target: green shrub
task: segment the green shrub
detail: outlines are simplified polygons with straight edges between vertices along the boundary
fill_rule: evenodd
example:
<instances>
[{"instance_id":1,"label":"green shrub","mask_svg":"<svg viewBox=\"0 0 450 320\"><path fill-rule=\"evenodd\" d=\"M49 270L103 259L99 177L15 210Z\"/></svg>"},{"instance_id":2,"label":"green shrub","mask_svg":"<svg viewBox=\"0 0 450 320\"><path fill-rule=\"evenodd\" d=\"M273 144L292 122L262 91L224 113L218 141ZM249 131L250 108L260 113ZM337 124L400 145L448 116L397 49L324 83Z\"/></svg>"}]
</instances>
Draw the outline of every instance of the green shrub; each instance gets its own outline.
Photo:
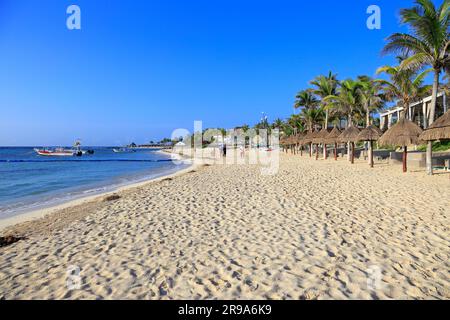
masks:
<instances>
[{"instance_id":1,"label":"green shrub","mask_svg":"<svg viewBox=\"0 0 450 320\"><path fill-rule=\"evenodd\" d=\"M433 142L432 149L433 152L437 152L450 150L450 140L448 141L437 141ZM419 151L426 151L427 147L427 145L421 145L416 149Z\"/></svg>"}]
</instances>

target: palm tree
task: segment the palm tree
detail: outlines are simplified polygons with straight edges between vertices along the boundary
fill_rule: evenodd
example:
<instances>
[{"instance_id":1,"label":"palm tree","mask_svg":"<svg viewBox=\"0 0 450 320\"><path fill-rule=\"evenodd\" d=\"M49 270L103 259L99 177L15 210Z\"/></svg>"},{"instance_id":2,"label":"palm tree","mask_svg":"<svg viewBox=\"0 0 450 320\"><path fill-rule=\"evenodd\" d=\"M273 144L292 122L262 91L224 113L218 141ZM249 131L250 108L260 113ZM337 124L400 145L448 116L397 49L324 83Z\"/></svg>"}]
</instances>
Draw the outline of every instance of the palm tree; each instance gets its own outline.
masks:
<instances>
[{"instance_id":1,"label":"palm tree","mask_svg":"<svg viewBox=\"0 0 450 320\"><path fill-rule=\"evenodd\" d=\"M400 12L403 24L408 24L411 30L411 34L400 33L396 33L387 38L388 42L384 48L382 53L399 53L409 57L402 62L401 67L405 69L419 69L425 66L431 66L434 72L434 77L432 91L432 97L429 118L424 127L428 127L434 121L440 74L443 71L448 71L450 63L450 45L449 34L450 20L449 16L450 0L445 0L437 9L431 0L416 0L414 7L407 9L402 9ZM428 174L432 174L431 154L432 150L432 143L429 142L427 148L427 170Z\"/></svg>"},{"instance_id":2,"label":"palm tree","mask_svg":"<svg viewBox=\"0 0 450 320\"><path fill-rule=\"evenodd\" d=\"M283 120L279 118L278 118L274 120L271 126L272 126L273 129L277 129L281 130L284 126L285 124Z\"/></svg>"},{"instance_id":3,"label":"palm tree","mask_svg":"<svg viewBox=\"0 0 450 320\"><path fill-rule=\"evenodd\" d=\"M371 124L371 120L370 115L371 113L380 109L384 106L385 98L382 92L382 85L378 82L371 78L367 76L359 76L358 79L361 85L360 92L360 97L363 108L365 113L366 119L365 123L368 128Z\"/></svg>"},{"instance_id":4,"label":"palm tree","mask_svg":"<svg viewBox=\"0 0 450 320\"><path fill-rule=\"evenodd\" d=\"M304 108L299 115L298 115L302 122L302 123L306 124L308 130L311 131L315 128L315 126L320 124L323 120L325 116L325 113L323 108L312 109L308 109Z\"/></svg>"},{"instance_id":5,"label":"palm tree","mask_svg":"<svg viewBox=\"0 0 450 320\"><path fill-rule=\"evenodd\" d=\"M370 116L371 112L381 109L384 104L385 97L382 92L382 85L378 82L367 76L359 76L358 79L361 85L359 92L362 106L365 113L365 124L367 129L371 124L371 118ZM372 147L373 143L367 143L368 159L368 163L373 166L373 152Z\"/></svg>"},{"instance_id":6,"label":"palm tree","mask_svg":"<svg viewBox=\"0 0 450 320\"><path fill-rule=\"evenodd\" d=\"M322 100L320 102L325 111L324 127L328 129L329 116L329 112L330 111L327 107L326 109L327 103L324 99L325 97L336 95L338 84L337 76L330 71L328 75L320 75L310 82L315 88L313 89L313 93L320 97Z\"/></svg>"},{"instance_id":7,"label":"palm tree","mask_svg":"<svg viewBox=\"0 0 450 320\"><path fill-rule=\"evenodd\" d=\"M353 120L356 114L361 107L361 100L360 89L362 88L362 84L358 81L347 79L341 83L337 95L330 95L324 99L328 103L327 108L332 109L341 114L347 117L347 127L351 127L353 124ZM347 143L347 152L348 160L351 160L350 153L351 155L351 150L350 143Z\"/></svg>"},{"instance_id":8,"label":"palm tree","mask_svg":"<svg viewBox=\"0 0 450 320\"><path fill-rule=\"evenodd\" d=\"M296 96L296 99L294 104L294 108L297 109L301 108L308 109L312 109L316 108L319 104L319 102L312 92L312 90L303 90L299 92L298 92Z\"/></svg>"},{"instance_id":9,"label":"palm tree","mask_svg":"<svg viewBox=\"0 0 450 320\"><path fill-rule=\"evenodd\" d=\"M340 83L340 87L336 95L331 95L323 99L327 102L327 108L332 109L343 115L347 117L347 128L353 124L353 118L355 114L361 106L361 100L360 89L362 88L362 84L358 81L348 79Z\"/></svg>"},{"instance_id":10,"label":"palm tree","mask_svg":"<svg viewBox=\"0 0 450 320\"><path fill-rule=\"evenodd\" d=\"M287 123L290 128L292 128L292 132L290 133L299 132L303 132L304 130L304 120L302 116L298 114L293 114L287 119Z\"/></svg>"},{"instance_id":11,"label":"palm tree","mask_svg":"<svg viewBox=\"0 0 450 320\"><path fill-rule=\"evenodd\" d=\"M241 127L242 130L245 134L249 129L249 125L245 124L244 123Z\"/></svg>"},{"instance_id":12,"label":"palm tree","mask_svg":"<svg viewBox=\"0 0 450 320\"><path fill-rule=\"evenodd\" d=\"M390 76L390 80L385 80L377 79L376 82L382 85L386 98L390 100L397 99L404 109L404 115L407 119L409 116L409 105L420 97L422 97L429 87L422 85L426 76L431 70L429 69L419 73L412 70L402 69L401 65L396 67L388 66L380 67L376 72L377 74L384 73Z\"/></svg>"}]
</instances>

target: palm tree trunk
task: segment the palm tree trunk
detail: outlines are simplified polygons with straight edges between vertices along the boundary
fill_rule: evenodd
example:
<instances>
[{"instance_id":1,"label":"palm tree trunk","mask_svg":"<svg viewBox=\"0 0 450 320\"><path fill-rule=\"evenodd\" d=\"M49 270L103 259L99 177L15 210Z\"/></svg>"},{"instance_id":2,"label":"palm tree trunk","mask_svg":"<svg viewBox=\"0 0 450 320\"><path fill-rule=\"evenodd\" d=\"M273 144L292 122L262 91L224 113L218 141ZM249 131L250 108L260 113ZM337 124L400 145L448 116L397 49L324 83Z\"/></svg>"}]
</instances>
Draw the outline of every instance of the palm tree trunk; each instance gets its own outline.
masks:
<instances>
[{"instance_id":1,"label":"palm tree trunk","mask_svg":"<svg viewBox=\"0 0 450 320\"><path fill-rule=\"evenodd\" d=\"M370 125L370 112L368 106L366 109L366 127L369 127Z\"/></svg>"},{"instance_id":2,"label":"palm tree trunk","mask_svg":"<svg viewBox=\"0 0 450 320\"><path fill-rule=\"evenodd\" d=\"M430 117L426 126L427 127L433 123L434 121L435 113L437 98L438 91L439 81L440 70L435 70L434 73L434 77L432 93L432 99L430 109ZM427 146L426 156L426 160L427 174L429 175L433 175L432 160L432 141L428 141Z\"/></svg>"},{"instance_id":3,"label":"palm tree trunk","mask_svg":"<svg viewBox=\"0 0 450 320\"><path fill-rule=\"evenodd\" d=\"M368 162L371 168L372 166L373 168L373 158L371 158L372 154L372 143L371 141L367 143L368 155ZM370 106L366 105L366 127L369 127L370 125L370 114L369 107Z\"/></svg>"},{"instance_id":4,"label":"palm tree trunk","mask_svg":"<svg viewBox=\"0 0 450 320\"><path fill-rule=\"evenodd\" d=\"M347 158L349 162L352 162L351 149L351 145L349 141L347 144ZM352 117L351 112L348 116L348 120L347 127L350 127L352 123Z\"/></svg>"}]
</instances>

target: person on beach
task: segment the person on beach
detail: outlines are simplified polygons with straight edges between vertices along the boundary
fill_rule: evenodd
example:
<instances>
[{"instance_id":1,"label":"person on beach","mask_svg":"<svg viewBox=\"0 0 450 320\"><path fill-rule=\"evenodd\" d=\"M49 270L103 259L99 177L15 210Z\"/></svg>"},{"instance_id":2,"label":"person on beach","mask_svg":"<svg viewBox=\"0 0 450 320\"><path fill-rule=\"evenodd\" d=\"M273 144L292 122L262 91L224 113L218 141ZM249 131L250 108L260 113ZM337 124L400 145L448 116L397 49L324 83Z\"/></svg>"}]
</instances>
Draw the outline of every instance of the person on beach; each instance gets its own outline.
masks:
<instances>
[{"instance_id":1,"label":"person on beach","mask_svg":"<svg viewBox=\"0 0 450 320\"><path fill-rule=\"evenodd\" d=\"M240 154L241 158L244 158L245 154L245 150L243 146L241 146L239 147L240 151Z\"/></svg>"}]
</instances>

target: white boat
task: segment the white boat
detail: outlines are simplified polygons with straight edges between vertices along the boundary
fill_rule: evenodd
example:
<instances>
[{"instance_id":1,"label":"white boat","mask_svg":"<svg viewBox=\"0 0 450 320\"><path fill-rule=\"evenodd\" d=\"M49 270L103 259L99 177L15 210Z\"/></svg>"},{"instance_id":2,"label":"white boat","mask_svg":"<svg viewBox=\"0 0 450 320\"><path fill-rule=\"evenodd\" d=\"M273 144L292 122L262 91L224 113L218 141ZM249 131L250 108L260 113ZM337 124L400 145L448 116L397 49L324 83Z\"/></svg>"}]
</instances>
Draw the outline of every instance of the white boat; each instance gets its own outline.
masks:
<instances>
[{"instance_id":1,"label":"white boat","mask_svg":"<svg viewBox=\"0 0 450 320\"><path fill-rule=\"evenodd\" d=\"M120 147L122 148L113 148L113 152L116 153L129 153L136 152L136 150L125 147Z\"/></svg>"},{"instance_id":2,"label":"white boat","mask_svg":"<svg viewBox=\"0 0 450 320\"><path fill-rule=\"evenodd\" d=\"M63 157L70 156L81 155L81 151L79 151L68 149L58 148L52 149L46 148L40 149L36 148L34 149L37 154L41 156L48 156Z\"/></svg>"},{"instance_id":3,"label":"white boat","mask_svg":"<svg viewBox=\"0 0 450 320\"><path fill-rule=\"evenodd\" d=\"M74 145L73 149L55 148L41 148L43 149L36 148L34 149L37 154L41 156L67 157L70 156L81 156L87 154L92 154L95 152L92 150L82 150L81 147L81 143L77 140Z\"/></svg>"}]
</instances>

